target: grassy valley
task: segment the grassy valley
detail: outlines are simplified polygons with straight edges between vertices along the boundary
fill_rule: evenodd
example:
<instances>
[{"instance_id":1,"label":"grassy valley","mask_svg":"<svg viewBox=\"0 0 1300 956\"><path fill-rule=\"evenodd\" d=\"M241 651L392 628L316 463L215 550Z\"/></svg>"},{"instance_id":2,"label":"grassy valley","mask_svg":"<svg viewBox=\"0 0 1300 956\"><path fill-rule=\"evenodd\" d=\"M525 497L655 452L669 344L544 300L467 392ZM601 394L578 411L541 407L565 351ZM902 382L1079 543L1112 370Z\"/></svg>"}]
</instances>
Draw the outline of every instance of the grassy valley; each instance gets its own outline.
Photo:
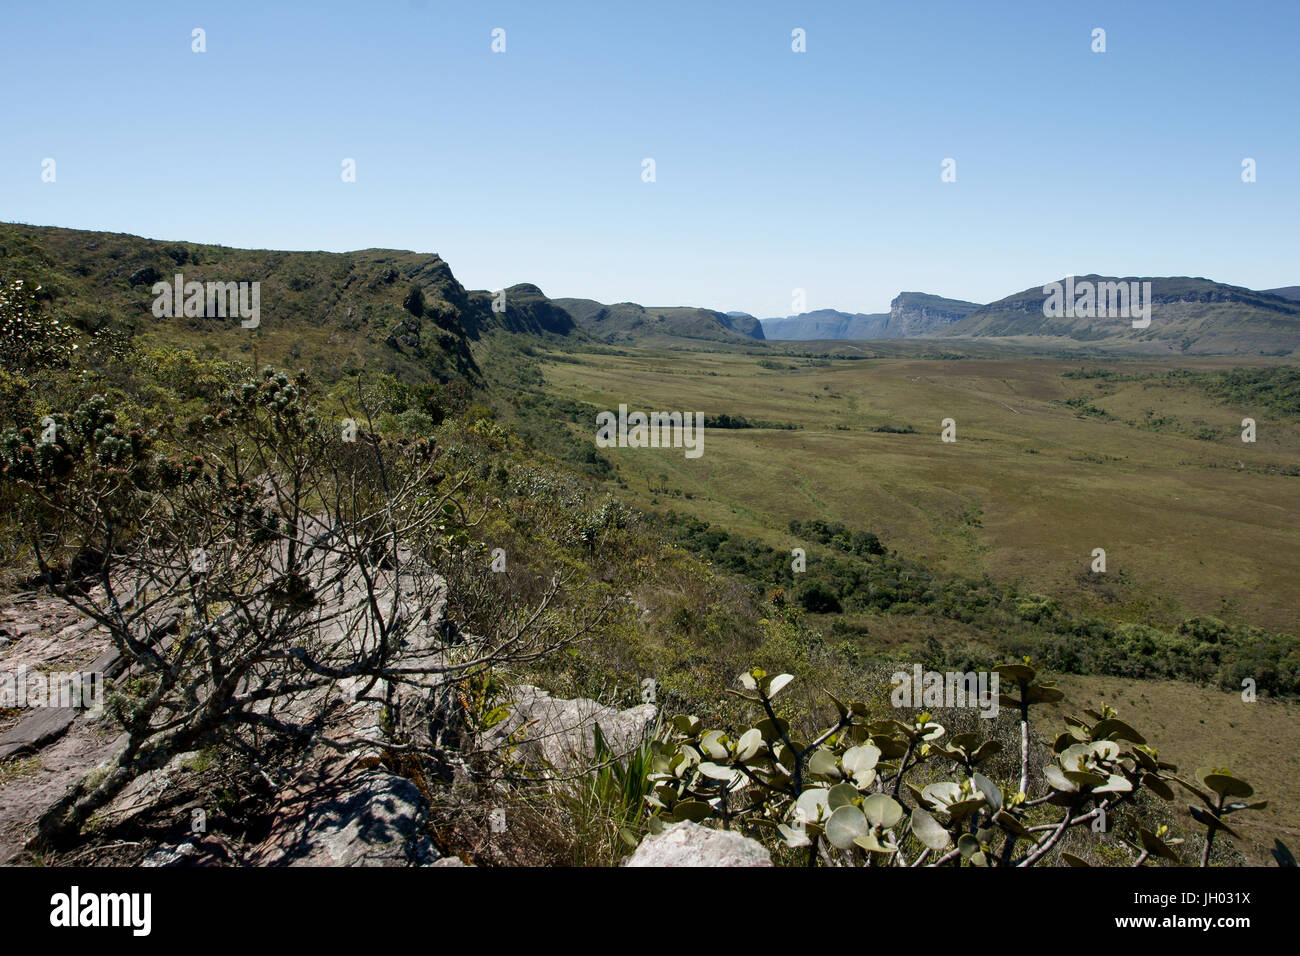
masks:
<instances>
[{"instance_id":1,"label":"grassy valley","mask_svg":"<svg viewBox=\"0 0 1300 956\"><path fill-rule=\"evenodd\" d=\"M1046 359L943 361L897 358L817 364L795 360L775 369L746 354L641 352L625 356L573 357L543 366L548 386L594 410L618 406L695 409L796 425L797 429L709 430L707 453L697 462L655 450L625 450L612 460L638 500L678 506L739 531L785 545L789 519L814 517L869 529L908 554L947 570L1017 581L1086 606L1103 603L1134 619L1165 620L1206 613L1283 628L1295 625L1292 596L1300 563L1300 481L1300 425L1294 409L1231 398L1215 385L1231 364L1218 359L1180 365L1133 363L1127 376L1093 378L1080 363ZM1094 547L1105 547L1116 588L1103 591L1079 581ZM1240 421L1250 415L1260 422L1257 443L1242 443ZM940 421L955 418L958 442L940 442ZM1266 567L1257 562L1260 551L1278 556ZM1277 378L1294 376L1289 367L1277 367Z\"/></svg>"}]
</instances>

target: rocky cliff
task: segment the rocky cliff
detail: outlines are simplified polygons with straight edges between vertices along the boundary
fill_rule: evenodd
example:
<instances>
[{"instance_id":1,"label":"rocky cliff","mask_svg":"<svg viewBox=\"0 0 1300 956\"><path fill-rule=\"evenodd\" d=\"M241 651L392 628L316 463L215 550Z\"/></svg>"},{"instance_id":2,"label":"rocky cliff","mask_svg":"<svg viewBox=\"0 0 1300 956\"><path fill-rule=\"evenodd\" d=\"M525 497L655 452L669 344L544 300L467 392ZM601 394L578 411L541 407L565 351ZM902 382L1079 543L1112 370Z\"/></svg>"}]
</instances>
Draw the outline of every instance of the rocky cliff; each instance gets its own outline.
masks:
<instances>
[{"instance_id":1,"label":"rocky cliff","mask_svg":"<svg viewBox=\"0 0 1300 956\"><path fill-rule=\"evenodd\" d=\"M951 299L924 293L903 292L892 300L885 333L880 337L897 338L920 336L932 334L961 319L979 307L977 303Z\"/></svg>"}]
</instances>

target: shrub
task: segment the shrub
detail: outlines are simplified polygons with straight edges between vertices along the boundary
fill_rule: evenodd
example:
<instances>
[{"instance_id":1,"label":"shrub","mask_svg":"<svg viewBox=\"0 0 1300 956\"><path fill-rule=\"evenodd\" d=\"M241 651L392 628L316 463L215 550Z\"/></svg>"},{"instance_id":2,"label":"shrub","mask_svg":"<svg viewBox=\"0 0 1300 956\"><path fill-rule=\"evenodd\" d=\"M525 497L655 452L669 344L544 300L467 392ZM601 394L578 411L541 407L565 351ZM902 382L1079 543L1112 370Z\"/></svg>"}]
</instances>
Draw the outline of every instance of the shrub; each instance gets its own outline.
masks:
<instances>
[{"instance_id":1,"label":"shrub","mask_svg":"<svg viewBox=\"0 0 1300 956\"><path fill-rule=\"evenodd\" d=\"M1000 665L995 671L1013 692L1002 694L1003 705L1016 708L1020 717L1019 779L1000 782L987 775L1006 744L974 732L950 733L926 711L905 719L872 719L868 703L831 697L839 717L821 732L804 736L776 708L776 700L795 678L757 669L741 674L733 693L758 712L758 720L735 736L688 715L678 715L653 747L648 802L653 811L652 832L674 821L716 821L802 855L808 865L1029 867L1052 859L1083 863L1059 847L1067 831L1099 824L1104 830L1144 792L1172 801L1175 782L1201 801L1188 809L1206 829L1199 862L1206 867L1217 832L1236 835L1224 820L1238 811L1264 808L1264 802L1247 803L1253 788L1223 768L1206 768L1192 784L1175 775L1176 767L1159 759L1143 735L1107 707L1067 719L1067 730L1054 739L1051 758L1031 777L1030 708L1059 700L1064 695L1026 663ZM1153 858L1183 862L1167 827L1145 827L1138 822L1128 850L1104 861L1142 866ZM916 783L907 777L926 772Z\"/></svg>"}]
</instances>

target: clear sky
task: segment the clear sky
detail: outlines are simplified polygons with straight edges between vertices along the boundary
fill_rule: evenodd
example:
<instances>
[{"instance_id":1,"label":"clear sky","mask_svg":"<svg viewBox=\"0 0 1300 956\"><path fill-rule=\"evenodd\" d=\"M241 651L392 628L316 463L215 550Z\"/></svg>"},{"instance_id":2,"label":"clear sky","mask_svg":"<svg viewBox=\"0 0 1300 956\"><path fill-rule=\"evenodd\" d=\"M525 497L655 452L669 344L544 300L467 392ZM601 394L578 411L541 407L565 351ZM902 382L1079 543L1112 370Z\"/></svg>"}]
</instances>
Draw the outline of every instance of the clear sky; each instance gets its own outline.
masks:
<instances>
[{"instance_id":1,"label":"clear sky","mask_svg":"<svg viewBox=\"0 0 1300 956\"><path fill-rule=\"evenodd\" d=\"M1195 275L1262 289L1300 282L1300 2L911 0L787 3L756 0L451 2L79 2L7 0L0 23L3 131L0 135L0 219L247 247L333 250L388 247L440 253L470 289L533 281L548 294L786 315L797 287L812 308L881 312L901 289L986 301L1069 274ZM1243 158L1257 161L1257 182L1242 183ZM206 30L206 53L191 52L193 28ZM356 183L341 181L343 159L356 159ZM1092 53L1092 30L1105 29L1106 53ZM492 29L505 29L506 52L492 53ZM793 29L806 30L806 53L791 51ZM956 183L940 181L945 158L956 160ZM656 182L642 182L642 159L656 160ZM41 182L43 159L55 159L55 182Z\"/></svg>"}]
</instances>

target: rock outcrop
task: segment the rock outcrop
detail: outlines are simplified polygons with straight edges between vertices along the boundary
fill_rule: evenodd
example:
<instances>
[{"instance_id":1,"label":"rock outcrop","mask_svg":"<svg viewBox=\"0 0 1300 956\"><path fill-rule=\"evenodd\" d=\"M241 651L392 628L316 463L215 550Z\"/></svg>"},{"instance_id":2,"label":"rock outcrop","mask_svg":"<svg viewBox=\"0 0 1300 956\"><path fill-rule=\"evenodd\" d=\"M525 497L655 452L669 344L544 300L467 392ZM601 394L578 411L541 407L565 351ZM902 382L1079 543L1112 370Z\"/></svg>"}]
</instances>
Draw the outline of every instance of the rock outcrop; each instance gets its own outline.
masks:
<instances>
[{"instance_id":1,"label":"rock outcrop","mask_svg":"<svg viewBox=\"0 0 1300 956\"><path fill-rule=\"evenodd\" d=\"M536 763L561 771L580 766L596 757L595 728L599 727L603 741L615 757L624 757L645 742L657 715L657 708L651 704L643 704L620 711L586 698L572 699L555 698L535 687L522 685L516 689L510 717L490 731L484 743L490 747L499 746L513 736L518 742L518 752L525 761Z\"/></svg>"},{"instance_id":2,"label":"rock outcrop","mask_svg":"<svg viewBox=\"0 0 1300 956\"><path fill-rule=\"evenodd\" d=\"M193 827L187 835L174 830L140 862L147 866L182 867L238 863L265 866L361 866L458 865L456 858L442 858L430 838L430 810L423 791L428 772L417 782L392 771L387 742L392 736L453 755L464 742L497 748L509 741L519 759L544 772L582 771L599 758L597 736L615 756L622 758L645 742L658 714L655 705L644 704L622 710L587 699L562 699L527 684L513 689L510 716L478 741L460 740L455 734L469 732L459 715L455 683L440 672L453 651L442 633L446 603L446 582L412 555L402 553L398 571L376 571L381 592L399 578L401 599L391 610L390 621L403 637L390 665L405 673L401 680L342 679L278 697L276 715L298 725L321 719L321 740L290 765L267 767L261 778L271 785L267 823L254 844L223 842L221 835ZM5 754L13 760L31 754L32 769L12 773L0 790L0 860L18 853L37 819L73 782L95 766L108 766L126 742L114 721L69 710L66 715L49 708L0 729ZM33 598L0 614L6 641L0 661L38 668L56 661L70 665L97 653L89 669L119 675L125 666L107 637L52 598ZM192 772L203 772L204 754L188 751L137 777L98 814L103 826L149 825L160 809L168 820L184 820L208 806L191 790ZM369 631L354 624L366 609L366 592L354 575L332 576L332 555L312 578L338 583L317 589L321 599L310 611L321 619L313 639L346 662L349 644ZM157 640L164 647L175 629L175 615L162 615ZM55 716L57 728L41 730Z\"/></svg>"},{"instance_id":3,"label":"rock outcrop","mask_svg":"<svg viewBox=\"0 0 1300 956\"><path fill-rule=\"evenodd\" d=\"M977 303L951 299L923 293L903 292L892 300L890 313L882 337L898 338L931 335L960 320L979 307Z\"/></svg>"},{"instance_id":4,"label":"rock outcrop","mask_svg":"<svg viewBox=\"0 0 1300 956\"><path fill-rule=\"evenodd\" d=\"M430 864L439 859L426 832L428 806L415 784L378 766L327 779L313 778L281 791L269 837L256 849L250 862L261 866L401 866Z\"/></svg>"},{"instance_id":5,"label":"rock outcrop","mask_svg":"<svg viewBox=\"0 0 1300 956\"><path fill-rule=\"evenodd\" d=\"M647 835L624 865L630 867L769 867L773 865L768 851L756 841L735 832L712 829L696 823L684 821L671 825L660 833Z\"/></svg>"}]
</instances>

